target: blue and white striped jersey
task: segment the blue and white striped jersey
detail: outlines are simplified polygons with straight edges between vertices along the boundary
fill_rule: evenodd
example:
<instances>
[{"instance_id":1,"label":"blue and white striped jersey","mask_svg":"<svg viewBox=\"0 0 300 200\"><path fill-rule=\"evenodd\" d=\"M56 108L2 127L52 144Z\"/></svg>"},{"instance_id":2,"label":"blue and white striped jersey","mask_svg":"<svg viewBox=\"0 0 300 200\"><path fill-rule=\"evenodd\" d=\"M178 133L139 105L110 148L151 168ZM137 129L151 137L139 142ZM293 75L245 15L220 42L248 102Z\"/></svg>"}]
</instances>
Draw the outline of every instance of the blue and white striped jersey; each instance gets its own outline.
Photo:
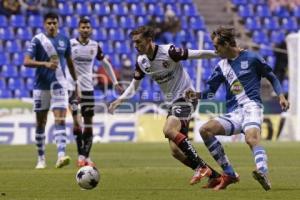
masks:
<instances>
[{"instance_id":1,"label":"blue and white striped jersey","mask_svg":"<svg viewBox=\"0 0 300 200\"><path fill-rule=\"evenodd\" d=\"M27 54L33 59L37 61L47 61L54 60L58 63L58 67L56 70L52 70L45 67L40 67L36 69L34 88L35 89L45 90L63 88L67 87L66 83L66 79L65 70L66 64L65 57L71 56L70 42L68 38L60 34L59 34L53 38L49 37L43 33L39 33L33 37L29 46L27 50Z\"/></svg>"},{"instance_id":2,"label":"blue and white striped jersey","mask_svg":"<svg viewBox=\"0 0 300 200\"><path fill-rule=\"evenodd\" d=\"M278 95L281 94L281 88L280 84L278 80L272 71L272 68L268 65L264 59L255 53L247 50L243 50L238 57L232 60L227 59L223 59L219 62L215 68L213 73L210 77L207 83L207 89L203 93L204 98L207 98L210 93L215 93L221 84L225 84L226 90L226 105L229 112L242 105L249 102L253 101L261 105L262 101L260 96L261 90L261 78L266 77L271 83L275 91Z\"/></svg>"}]
</instances>

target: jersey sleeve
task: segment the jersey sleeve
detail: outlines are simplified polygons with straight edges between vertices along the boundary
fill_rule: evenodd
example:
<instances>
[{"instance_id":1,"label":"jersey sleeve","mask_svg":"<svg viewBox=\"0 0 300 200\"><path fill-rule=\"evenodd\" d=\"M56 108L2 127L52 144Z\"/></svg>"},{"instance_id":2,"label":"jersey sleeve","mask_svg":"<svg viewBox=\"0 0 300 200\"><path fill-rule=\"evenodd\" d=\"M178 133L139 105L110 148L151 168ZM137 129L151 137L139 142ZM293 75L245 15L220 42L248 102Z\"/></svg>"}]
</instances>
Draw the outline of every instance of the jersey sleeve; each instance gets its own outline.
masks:
<instances>
[{"instance_id":1,"label":"jersey sleeve","mask_svg":"<svg viewBox=\"0 0 300 200\"><path fill-rule=\"evenodd\" d=\"M223 75L219 66L217 66L214 70L212 74L209 78L206 84L206 88L202 93L202 98L205 99L212 97L216 92L220 86L225 80L225 79Z\"/></svg>"},{"instance_id":2,"label":"jersey sleeve","mask_svg":"<svg viewBox=\"0 0 300 200\"><path fill-rule=\"evenodd\" d=\"M98 60L103 60L104 58L104 54L102 50L102 49L98 43L97 47L98 45L97 50L97 55L96 56Z\"/></svg>"},{"instance_id":3,"label":"jersey sleeve","mask_svg":"<svg viewBox=\"0 0 300 200\"><path fill-rule=\"evenodd\" d=\"M65 53L65 57L70 57L71 55L71 44L69 39L65 40L67 41L67 47Z\"/></svg>"},{"instance_id":4,"label":"jersey sleeve","mask_svg":"<svg viewBox=\"0 0 300 200\"><path fill-rule=\"evenodd\" d=\"M171 45L168 51L168 53L171 59L175 61L176 62L180 61L181 60L187 60L188 56L188 51L187 49L175 47L174 45Z\"/></svg>"},{"instance_id":5,"label":"jersey sleeve","mask_svg":"<svg viewBox=\"0 0 300 200\"><path fill-rule=\"evenodd\" d=\"M36 57L37 47L39 43L39 40L38 39L34 37L31 41L28 47L27 46L26 54L30 56L31 58L35 58Z\"/></svg>"},{"instance_id":6,"label":"jersey sleeve","mask_svg":"<svg viewBox=\"0 0 300 200\"><path fill-rule=\"evenodd\" d=\"M133 78L136 80L140 80L144 78L145 76L145 74L141 69L138 63L139 62L136 62L134 74Z\"/></svg>"},{"instance_id":7,"label":"jersey sleeve","mask_svg":"<svg viewBox=\"0 0 300 200\"><path fill-rule=\"evenodd\" d=\"M255 62L255 66L257 71L262 77L266 77L268 73L269 74L271 71L272 73L272 68L268 65L265 59L258 55L257 56Z\"/></svg>"}]
</instances>

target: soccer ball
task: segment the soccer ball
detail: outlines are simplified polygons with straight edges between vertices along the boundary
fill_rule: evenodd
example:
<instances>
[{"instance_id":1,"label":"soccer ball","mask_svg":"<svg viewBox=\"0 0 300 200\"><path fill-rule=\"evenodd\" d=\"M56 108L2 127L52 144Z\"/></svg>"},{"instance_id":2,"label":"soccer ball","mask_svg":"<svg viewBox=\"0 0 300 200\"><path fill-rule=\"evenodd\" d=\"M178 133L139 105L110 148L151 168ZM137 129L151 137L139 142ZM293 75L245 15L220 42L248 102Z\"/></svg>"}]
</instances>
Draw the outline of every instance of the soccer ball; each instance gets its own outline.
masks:
<instances>
[{"instance_id":1,"label":"soccer ball","mask_svg":"<svg viewBox=\"0 0 300 200\"><path fill-rule=\"evenodd\" d=\"M92 189L96 187L100 180L100 174L97 168L95 167L88 166L84 166L79 169L76 175L76 180L79 186L84 189Z\"/></svg>"}]
</instances>

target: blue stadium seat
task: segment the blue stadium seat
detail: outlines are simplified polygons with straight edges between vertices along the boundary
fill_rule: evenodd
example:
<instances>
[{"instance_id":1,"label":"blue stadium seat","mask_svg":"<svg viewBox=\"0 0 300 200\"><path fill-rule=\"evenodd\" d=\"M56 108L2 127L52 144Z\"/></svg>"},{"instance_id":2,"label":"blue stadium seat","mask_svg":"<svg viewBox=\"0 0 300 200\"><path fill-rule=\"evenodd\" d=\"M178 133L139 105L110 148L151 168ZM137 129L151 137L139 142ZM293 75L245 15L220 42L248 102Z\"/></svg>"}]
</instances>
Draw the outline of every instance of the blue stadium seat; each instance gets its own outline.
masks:
<instances>
[{"instance_id":1,"label":"blue stadium seat","mask_svg":"<svg viewBox=\"0 0 300 200\"><path fill-rule=\"evenodd\" d=\"M266 1L264 0L249 0L249 3L256 5L265 5L266 3Z\"/></svg>"},{"instance_id":2,"label":"blue stadium seat","mask_svg":"<svg viewBox=\"0 0 300 200\"><path fill-rule=\"evenodd\" d=\"M26 98L30 97L29 91L25 89L15 89L13 93L14 94L13 97L16 98Z\"/></svg>"},{"instance_id":3,"label":"blue stadium seat","mask_svg":"<svg viewBox=\"0 0 300 200\"><path fill-rule=\"evenodd\" d=\"M270 56L272 55L266 57L268 58L266 60L268 64L273 68L271 69L274 69L276 60L276 57L274 56Z\"/></svg>"},{"instance_id":4,"label":"blue stadium seat","mask_svg":"<svg viewBox=\"0 0 300 200\"><path fill-rule=\"evenodd\" d=\"M126 44L128 43L122 42L117 41L114 46L114 51L119 54L126 54L130 53L130 50L129 45Z\"/></svg>"},{"instance_id":5,"label":"blue stadium seat","mask_svg":"<svg viewBox=\"0 0 300 200\"><path fill-rule=\"evenodd\" d=\"M109 39L112 40L117 41L121 41L125 40L125 37L123 29L110 29L109 32Z\"/></svg>"},{"instance_id":6,"label":"blue stadium seat","mask_svg":"<svg viewBox=\"0 0 300 200\"><path fill-rule=\"evenodd\" d=\"M183 9L182 11L183 15L188 16L198 16L198 14L196 6L195 6L192 4L185 4L183 5Z\"/></svg>"},{"instance_id":7,"label":"blue stadium seat","mask_svg":"<svg viewBox=\"0 0 300 200\"><path fill-rule=\"evenodd\" d=\"M8 25L8 21L5 15L0 15L0 27L7 27Z\"/></svg>"},{"instance_id":8,"label":"blue stadium seat","mask_svg":"<svg viewBox=\"0 0 300 200\"><path fill-rule=\"evenodd\" d=\"M34 84L34 79L32 78L27 78L26 82L25 87L27 90L33 90Z\"/></svg>"},{"instance_id":9,"label":"blue stadium seat","mask_svg":"<svg viewBox=\"0 0 300 200\"><path fill-rule=\"evenodd\" d=\"M271 31L271 34L270 38L273 43L278 44L282 42L285 38L285 33L282 31Z\"/></svg>"},{"instance_id":10,"label":"blue stadium seat","mask_svg":"<svg viewBox=\"0 0 300 200\"><path fill-rule=\"evenodd\" d=\"M24 67L26 66L21 66L20 71L21 78L22 77L33 78L35 75L35 70L34 68Z\"/></svg>"},{"instance_id":11,"label":"blue stadium seat","mask_svg":"<svg viewBox=\"0 0 300 200\"><path fill-rule=\"evenodd\" d=\"M298 26L297 19L293 17L284 17L282 20L282 24L281 28L290 32L292 31L296 31L298 30Z\"/></svg>"},{"instance_id":12,"label":"blue stadium seat","mask_svg":"<svg viewBox=\"0 0 300 200\"><path fill-rule=\"evenodd\" d=\"M285 17L289 17L290 16L289 12L287 8L283 6L278 6L272 13L273 16L276 16L281 18Z\"/></svg>"},{"instance_id":13,"label":"blue stadium seat","mask_svg":"<svg viewBox=\"0 0 300 200\"><path fill-rule=\"evenodd\" d=\"M261 17L271 17L272 15L268 6L269 5L258 5L257 4L256 9L255 15Z\"/></svg>"},{"instance_id":14,"label":"blue stadium seat","mask_svg":"<svg viewBox=\"0 0 300 200\"><path fill-rule=\"evenodd\" d=\"M239 5L244 5L248 4L247 0L232 0L232 3L238 6Z\"/></svg>"},{"instance_id":15,"label":"blue stadium seat","mask_svg":"<svg viewBox=\"0 0 300 200\"><path fill-rule=\"evenodd\" d=\"M164 9L162 5L158 3L152 4L152 3L148 5L147 13L149 13L149 15L164 16Z\"/></svg>"},{"instance_id":16,"label":"blue stadium seat","mask_svg":"<svg viewBox=\"0 0 300 200\"><path fill-rule=\"evenodd\" d=\"M252 38L255 43L262 44L262 43L264 44L268 44L269 42L269 40L267 34L263 31L254 31L252 37Z\"/></svg>"},{"instance_id":17,"label":"blue stadium seat","mask_svg":"<svg viewBox=\"0 0 300 200\"><path fill-rule=\"evenodd\" d=\"M238 12L239 16L244 17L242 18L250 17L254 16L254 10L252 5L239 5L238 8Z\"/></svg>"},{"instance_id":18,"label":"blue stadium seat","mask_svg":"<svg viewBox=\"0 0 300 200\"><path fill-rule=\"evenodd\" d=\"M23 79L15 78L10 78L8 79L8 83L7 85L8 89L12 90L19 89L23 89L24 87L24 83Z\"/></svg>"},{"instance_id":19,"label":"blue stadium seat","mask_svg":"<svg viewBox=\"0 0 300 200\"><path fill-rule=\"evenodd\" d=\"M108 36L107 38L107 33L105 29L93 29L92 36L94 40L99 41L103 41L107 40Z\"/></svg>"},{"instance_id":20,"label":"blue stadium seat","mask_svg":"<svg viewBox=\"0 0 300 200\"><path fill-rule=\"evenodd\" d=\"M165 11L166 10L171 9L174 11L176 17L177 16L181 16L182 14L182 12L179 4L173 3L171 4L166 4L165 8L166 7Z\"/></svg>"},{"instance_id":21,"label":"blue stadium seat","mask_svg":"<svg viewBox=\"0 0 300 200\"><path fill-rule=\"evenodd\" d=\"M104 41L102 42L104 43L100 42L99 43L103 50L104 54L109 54L114 52L114 51L111 41Z\"/></svg>"},{"instance_id":22,"label":"blue stadium seat","mask_svg":"<svg viewBox=\"0 0 300 200\"><path fill-rule=\"evenodd\" d=\"M68 1L69 2L59 3L58 6L59 14L63 16L68 16L73 14L74 12L73 6L72 2Z\"/></svg>"},{"instance_id":23,"label":"blue stadium seat","mask_svg":"<svg viewBox=\"0 0 300 200\"><path fill-rule=\"evenodd\" d=\"M10 64L8 65L3 65L2 68L1 76L4 77L18 77L18 71L16 66Z\"/></svg>"},{"instance_id":24,"label":"blue stadium seat","mask_svg":"<svg viewBox=\"0 0 300 200\"><path fill-rule=\"evenodd\" d=\"M130 9L130 14L137 16L145 16L147 13L146 9L145 4L139 3L137 4L131 4Z\"/></svg>"},{"instance_id":25,"label":"blue stadium seat","mask_svg":"<svg viewBox=\"0 0 300 200\"><path fill-rule=\"evenodd\" d=\"M91 24L92 28L99 28L100 27L100 23L98 17L98 15L94 15L96 14L92 15L91 15L89 19L90 19Z\"/></svg>"},{"instance_id":26,"label":"blue stadium seat","mask_svg":"<svg viewBox=\"0 0 300 200\"><path fill-rule=\"evenodd\" d=\"M24 54L20 52L21 53L13 53L12 58L11 64L15 65L16 66L22 65L24 60Z\"/></svg>"},{"instance_id":27,"label":"blue stadium seat","mask_svg":"<svg viewBox=\"0 0 300 200\"><path fill-rule=\"evenodd\" d=\"M91 9L90 3L77 2L75 5L75 10L76 14L80 15L81 16L87 16L91 15L92 11L91 13L92 10Z\"/></svg>"},{"instance_id":28,"label":"blue stadium seat","mask_svg":"<svg viewBox=\"0 0 300 200\"><path fill-rule=\"evenodd\" d=\"M145 18L141 16L139 16L138 18L137 16L136 23L137 26L142 26L147 24L147 22L146 18Z\"/></svg>"},{"instance_id":29,"label":"blue stadium seat","mask_svg":"<svg viewBox=\"0 0 300 200\"><path fill-rule=\"evenodd\" d=\"M78 38L79 37L79 33L77 28L76 30L75 27L71 32L70 36L71 34L71 38Z\"/></svg>"},{"instance_id":30,"label":"blue stadium seat","mask_svg":"<svg viewBox=\"0 0 300 200\"><path fill-rule=\"evenodd\" d=\"M143 1L147 4L150 4L157 3L157 0L145 0Z\"/></svg>"},{"instance_id":31,"label":"blue stadium seat","mask_svg":"<svg viewBox=\"0 0 300 200\"><path fill-rule=\"evenodd\" d=\"M10 53L0 53L0 67L2 65L6 65L10 63L9 54Z\"/></svg>"},{"instance_id":32,"label":"blue stadium seat","mask_svg":"<svg viewBox=\"0 0 300 200\"><path fill-rule=\"evenodd\" d=\"M70 28L73 28L74 29L78 27L78 24L79 20L77 16L71 15L70 16L66 16L64 25Z\"/></svg>"},{"instance_id":33,"label":"blue stadium seat","mask_svg":"<svg viewBox=\"0 0 300 200\"><path fill-rule=\"evenodd\" d=\"M262 28L260 20L260 18L247 17L246 19L246 23L245 25L247 29L251 31L258 30Z\"/></svg>"},{"instance_id":34,"label":"blue stadium seat","mask_svg":"<svg viewBox=\"0 0 300 200\"><path fill-rule=\"evenodd\" d=\"M278 17L267 17L263 19L263 27L268 30L270 31L273 30L278 30L280 27L278 19Z\"/></svg>"},{"instance_id":35,"label":"blue stadium seat","mask_svg":"<svg viewBox=\"0 0 300 200\"><path fill-rule=\"evenodd\" d=\"M33 28L38 28L36 27L42 28L43 26L43 17L39 15L30 15L28 18L28 22L29 26Z\"/></svg>"},{"instance_id":36,"label":"blue stadium seat","mask_svg":"<svg viewBox=\"0 0 300 200\"><path fill-rule=\"evenodd\" d=\"M8 27L4 28L0 28L0 40L11 40L15 39L15 37L14 32L12 27Z\"/></svg>"},{"instance_id":37,"label":"blue stadium seat","mask_svg":"<svg viewBox=\"0 0 300 200\"><path fill-rule=\"evenodd\" d=\"M108 16L103 16L101 22L101 26L103 26L105 28L109 28L109 29L113 28L117 28L118 27L118 23L116 18L115 16L111 16L107 17Z\"/></svg>"},{"instance_id":38,"label":"blue stadium seat","mask_svg":"<svg viewBox=\"0 0 300 200\"><path fill-rule=\"evenodd\" d=\"M128 10L127 6L126 6L123 4L113 4L112 7L112 14L115 15L120 16L124 16L128 15Z\"/></svg>"},{"instance_id":39,"label":"blue stadium seat","mask_svg":"<svg viewBox=\"0 0 300 200\"><path fill-rule=\"evenodd\" d=\"M0 98L12 98L12 95L10 90L0 90Z\"/></svg>"},{"instance_id":40,"label":"blue stadium seat","mask_svg":"<svg viewBox=\"0 0 300 200\"><path fill-rule=\"evenodd\" d=\"M10 25L13 27L25 27L26 25L26 21L25 16L21 15L11 15L10 18Z\"/></svg>"},{"instance_id":41,"label":"blue stadium seat","mask_svg":"<svg viewBox=\"0 0 300 200\"><path fill-rule=\"evenodd\" d=\"M21 44L19 40L16 40L12 41L6 41L5 46L4 46L6 50L6 52L13 53L18 52L22 52L22 48Z\"/></svg>"},{"instance_id":42,"label":"blue stadium seat","mask_svg":"<svg viewBox=\"0 0 300 200\"><path fill-rule=\"evenodd\" d=\"M192 17L190 18L189 27L195 30L204 30L205 28L204 22L203 19L202 19L199 17Z\"/></svg>"},{"instance_id":43,"label":"blue stadium seat","mask_svg":"<svg viewBox=\"0 0 300 200\"><path fill-rule=\"evenodd\" d=\"M260 49L259 51L260 55L264 57L269 56L273 56L274 54L274 53L271 46L268 46L271 44L262 44L261 46L260 44Z\"/></svg>"},{"instance_id":44,"label":"blue stadium seat","mask_svg":"<svg viewBox=\"0 0 300 200\"><path fill-rule=\"evenodd\" d=\"M296 17L299 18L300 18L300 5L297 5L299 6L295 6L292 10L292 13L291 14Z\"/></svg>"},{"instance_id":45,"label":"blue stadium seat","mask_svg":"<svg viewBox=\"0 0 300 200\"><path fill-rule=\"evenodd\" d=\"M100 3L102 4L97 3L96 5L95 3L94 10L94 14L96 14L100 16L106 16L110 15L111 12L110 7L107 3Z\"/></svg>"},{"instance_id":46,"label":"blue stadium seat","mask_svg":"<svg viewBox=\"0 0 300 200\"><path fill-rule=\"evenodd\" d=\"M33 36L32 32L32 28L30 27L26 27L22 28L17 28L16 34L16 38L20 40L23 40L27 41L31 40Z\"/></svg>"},{"instance_id":47,"label":"blue stadium seat","mask_svg":"<svg viewBox=\"0 0 300 200\"><path fill-rule=\"evenodd\" d=\"M120 19L119 23L121 28L126 29L133 29L135 26L135 22L133 16L127 15L129 16L124 16L120 17Z\"/></svg>"},{"instance_id":48,"label":"blue stadium seat","mask_svg":"<svg viewBox=\"0 0 300 200\"><path fill-rule=\"evenodd\" d=\"M2 77L0 80L0 92L2 90L6 90L7 88L6 82Z\"/></svg>"}]
</instances>

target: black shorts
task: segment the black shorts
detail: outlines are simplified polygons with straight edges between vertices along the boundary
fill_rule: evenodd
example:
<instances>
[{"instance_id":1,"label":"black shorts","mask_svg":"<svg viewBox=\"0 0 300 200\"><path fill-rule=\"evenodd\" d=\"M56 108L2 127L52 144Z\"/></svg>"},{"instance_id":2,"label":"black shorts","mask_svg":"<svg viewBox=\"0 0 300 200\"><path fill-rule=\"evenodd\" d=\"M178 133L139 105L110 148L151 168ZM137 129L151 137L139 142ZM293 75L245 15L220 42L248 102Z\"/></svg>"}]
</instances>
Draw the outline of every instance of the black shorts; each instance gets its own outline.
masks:
<instances>
[{"instance_id":1,"label":"black shorts","mask_svg":"<svg viewBox=\"0 0 300 200\"><path fill-rule=\"evenodd\" d=\"M180 119L181 123L181 128L180 132L186 135L188 134L189 128L189 123L191 118L191 114L194 112L197 107L197 105L198 101L189 102L184 99L185 98L181 98L177 100L169 107L167 119L170 116L175 116Z\"/></svg>"},{"instance_id":2,"label":"black shorts","mask_svg":"<svg viewBox=\"0 0 300 200\"><path fill-rule=\"evenodd\" d=\"M84 117L93 117L94 115L94 103L95 101L94 96L94 92L92 91L82 91L81 94L80 104L81 110L81 115ZM78 113L78 105L79 103L77 99L75 99L74 91L69 91L69 103L71 107L72 113L73 115L77 115Z\"/></svg>"}]
</instances>

